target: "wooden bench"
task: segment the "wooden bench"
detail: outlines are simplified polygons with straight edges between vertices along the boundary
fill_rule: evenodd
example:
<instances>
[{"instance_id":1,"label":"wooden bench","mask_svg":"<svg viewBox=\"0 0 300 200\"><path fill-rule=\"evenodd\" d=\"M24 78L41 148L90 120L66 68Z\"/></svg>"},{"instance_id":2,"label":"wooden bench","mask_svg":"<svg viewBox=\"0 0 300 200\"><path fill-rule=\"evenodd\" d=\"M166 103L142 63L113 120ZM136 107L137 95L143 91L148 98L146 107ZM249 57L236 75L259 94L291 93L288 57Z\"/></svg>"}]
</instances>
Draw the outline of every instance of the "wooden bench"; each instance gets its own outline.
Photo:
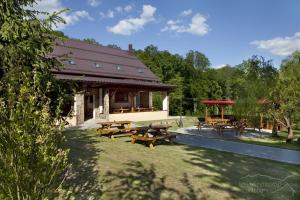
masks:
<instances>
[{"instance_id":1,"label":"wooden bench","mask_svg":"<svg viewBox=\"0 0 300 200\"><path fill-rule=\"evenodd\" d=\"M97 124L101 124L101 127L97 129L97 132L99 132L101 136L108 136L112 139L119 137L131 136L136 130L136 128L131 127L131 121L115 121L111 122L106 122L99 123ZM125 127L126 126L128 127Z\"/></svg>"},{"instance_id":2,"label":"wooden bench","mask_svg":"<svg viewBox=\"0 0 300 200\"><path fill-rule=\"evenodd\" d=\"M154 111L154 107L149 108L145 108L139 107L135 109L137 112L145 112Z\"/></svg>"},{"instance_id":3,"label":"wooden bench","mask_svg":"<svg viewBox=\"0 0 300 200\"><path fill-rule=\"evenodd\" d=\"M161 134L163 135L152 136L154 137L149 137L145 135L141 136L137 135L132 135L131 138L131 143L133 143L133 144L137 141L139 141L146 142L151 149L154 149L154 145L156 141L161 140L163 140L168 139L170 143L172 143L172 139L177 137L176 136L175 134Z\"/></svg>"}]
</instances>

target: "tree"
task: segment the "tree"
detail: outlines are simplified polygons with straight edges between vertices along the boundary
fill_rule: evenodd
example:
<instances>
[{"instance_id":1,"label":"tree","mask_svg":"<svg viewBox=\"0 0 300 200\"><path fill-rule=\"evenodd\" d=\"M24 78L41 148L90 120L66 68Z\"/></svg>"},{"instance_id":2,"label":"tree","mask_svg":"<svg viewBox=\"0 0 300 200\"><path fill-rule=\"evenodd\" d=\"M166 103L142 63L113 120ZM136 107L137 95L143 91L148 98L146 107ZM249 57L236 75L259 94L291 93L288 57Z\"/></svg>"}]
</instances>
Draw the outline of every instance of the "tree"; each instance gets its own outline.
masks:
<instances>
[{"instance_id":1,"label":"tree","mask_svg":"<svg viewBox=\"0 0 300 200\"><path fill-rule=\"evenodd\" d=\"M273 103L270 107L270 111L271 115L275 118L277 122L288 130L287 142L291 142L293 138L293 128L295 125L294 123L300 119L300 51L296 51L289 57L282 62L281 68L279 73L279 77L277 81L276 86L271 93L270 97Z\"/></svg>"},{"instance_id":2,"label":"tree","mask_svg":"<svg viewBox=\"0 0 300 200\"><path fill-rule=\"evenodd\" d=\"M56 39L53 35L58 35L51 28L56 22L61 22L61 18L58 17L59 12L51 14L45 19L41 20L36 17L39 12L24 9L34 4L36 0L5 0L0 2L0 106L0 199L44 199L50 196L53 191L59 186L62 176L67 164L67 151L62 148L63 136L61 131L63 127L62 109L64 102L64 89L58 81L54 77L51 72L53 68L61 66L61 63L55 58L48 57L50 52ZM54 95L57 99L50 99Z\"/></svg>"},{"instance_id":3,"label":"tree","mask_svg":"<svg viewBox=\"0 0 300 200\"><path fill-rule=\"evenodd\" d=\"M117 46L119 45L113 44L108 44L107 47L108 47L121 50L121 47Z\"/></svg>"},{"instance_id":4,"label":"tree","mask_svg":"<svg viewBox=\"0 0 300 200\"><path fill-rule=\"evenodd\" d=\"M94 39L92 38L86 38L82 40L85 42L91 44L93 44L101 46L101 44Z\"/></svg>"},{"instance_id":5,"label":"tree","mask_svg":"<svg viewBox=\"0 0 300 200\"><path fill-rule=\"evenodd\" d=\"M209 60L203 53L196 51L191 50L191 51L188 52L185 59L186 59L186 63L187 62L193 66L194 68L202 70L206 70L208 69L210 65L210 61Z\"/></svg>"},{"instance_id":6,"label":"tree","mask_svg":"<svg viewBox=\"0 0 300 200\"><path fill-rule=\"evenodd\" d=\"M176 85L176 87L174 91L170 93L170 113L173 115L182 115L183 113L182 105L183 97L183 78L181 77L177 74L174 78L167 82L170 84L175 85Z\"/></svg>"}]
</instances>

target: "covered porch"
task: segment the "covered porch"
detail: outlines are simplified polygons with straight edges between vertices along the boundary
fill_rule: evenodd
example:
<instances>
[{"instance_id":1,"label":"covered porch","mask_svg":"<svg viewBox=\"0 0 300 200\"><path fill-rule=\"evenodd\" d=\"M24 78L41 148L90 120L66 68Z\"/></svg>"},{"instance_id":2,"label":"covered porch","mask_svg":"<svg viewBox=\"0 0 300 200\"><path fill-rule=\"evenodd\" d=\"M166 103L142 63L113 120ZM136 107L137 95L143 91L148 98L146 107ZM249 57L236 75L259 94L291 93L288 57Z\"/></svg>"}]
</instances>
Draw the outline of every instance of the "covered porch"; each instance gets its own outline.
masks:
<instances>
[{"instance_id":1,"label":"covered porch","mask_svg":"<svg viewBox=\"0 0 300 200\"><path fill-rule=\"evenodd\" d=\"M72 125L78 125L89 119L95 119L101 121L123 121L121 120L137 121L160 120L167 119L169 115L169 91L174 88L173 86L157 82L134 81L134 82L125 83L123 79L118 80L113 79L116 83L107 81L103 82L102 78L98 78L94 81L89 78L88 81L81 77L79 84L80 92L76 93L74 97L74 101L72 117L67 120ZM158 108L153 105L153 93L161 95L162 103L162 107Z\"/></svg>"}]
</instances>

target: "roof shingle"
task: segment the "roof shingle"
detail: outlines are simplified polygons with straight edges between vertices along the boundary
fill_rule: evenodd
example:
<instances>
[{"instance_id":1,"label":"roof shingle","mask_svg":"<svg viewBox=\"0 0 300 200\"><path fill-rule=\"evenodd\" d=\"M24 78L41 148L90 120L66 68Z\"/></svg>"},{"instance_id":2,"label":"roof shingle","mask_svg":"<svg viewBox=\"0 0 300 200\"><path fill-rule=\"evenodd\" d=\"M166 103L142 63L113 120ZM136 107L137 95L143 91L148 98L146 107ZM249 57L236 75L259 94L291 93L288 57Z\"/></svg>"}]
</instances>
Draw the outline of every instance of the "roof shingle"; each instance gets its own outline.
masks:
<instances>
[{"instance_id":1,"label":"roof shingle","mask_svg":"<svg viewBox=\"0 0 300 200\"><path fill-rule=\"evenodd\" d=\"M69 39L63 42L58 41L56 46L55 46L51 56L60 57L67 55L66 59L72 59L75 64L71 64L65 61L65 67L63 70L64 73L99 76L110 77L123 78L148 81L159 81L158 77L154 75L152 71L148 68L131 53L127 51L112 48L98 45L90 44L77 40ZM100 68L95 66L96 63L100 64ZM121 70L117 68L121 66Z\"/></svg>"}]
</instances>

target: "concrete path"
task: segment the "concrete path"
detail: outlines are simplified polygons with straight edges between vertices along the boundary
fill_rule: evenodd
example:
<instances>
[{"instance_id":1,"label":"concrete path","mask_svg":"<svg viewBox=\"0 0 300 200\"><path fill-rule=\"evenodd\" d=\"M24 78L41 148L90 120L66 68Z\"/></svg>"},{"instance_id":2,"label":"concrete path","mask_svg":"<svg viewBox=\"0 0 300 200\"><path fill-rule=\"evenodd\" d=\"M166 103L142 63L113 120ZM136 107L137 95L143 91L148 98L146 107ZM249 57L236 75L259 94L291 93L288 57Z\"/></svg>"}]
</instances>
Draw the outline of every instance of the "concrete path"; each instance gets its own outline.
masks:
<instances>
[{"instance_id":1,"label":"concrete path","mask_svg":"<svg viewBox=\"0 0 300 200\"><path fill-rule=\"evenodd\" d=\"M208 138L201 136L189 135L183 134L179 134L174 141L179 143L198 147L202 147L222 151L245 155L250 156L278 161L295 164L300 164L300 151L296 151L285 149L271 147L244 143L238 142L229 141L218 139Z\"/></svg>"}]
</instances>

